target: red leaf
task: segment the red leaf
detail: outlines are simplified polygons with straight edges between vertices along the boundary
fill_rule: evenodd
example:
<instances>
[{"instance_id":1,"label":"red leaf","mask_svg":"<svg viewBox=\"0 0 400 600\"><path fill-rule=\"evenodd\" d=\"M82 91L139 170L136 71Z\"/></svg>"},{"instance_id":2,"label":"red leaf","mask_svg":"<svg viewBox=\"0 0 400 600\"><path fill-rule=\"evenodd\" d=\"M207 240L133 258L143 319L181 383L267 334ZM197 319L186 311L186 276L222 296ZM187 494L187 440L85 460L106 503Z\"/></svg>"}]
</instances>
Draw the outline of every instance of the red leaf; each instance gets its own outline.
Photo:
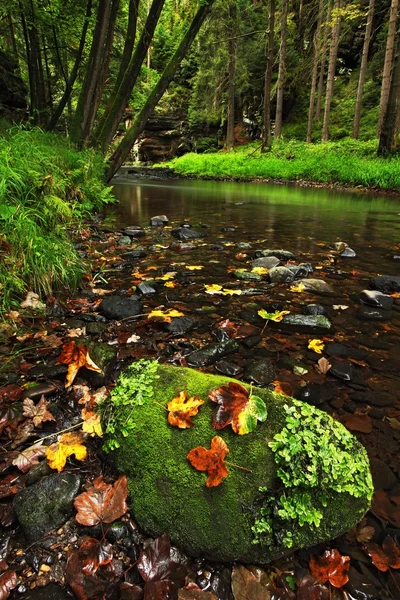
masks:
<instances>
[{"instance_id":1,"label":"red leaf","mask_svg":"<svg viewBox=\"0 0 400 600\"><path fill-rule=\"evenodd\" d=\"M372 542L364 544L364 546L370 556L373 563L379 570L384 572L391 568L396 569L400 569L400 549L392 537L387 535L381 547L377 544Z\"/></svg>"},{"instance_id":2,"label":"red leaf","mask_svg":"<svg viewBox=\"0 0 400 600\"><path fill-rule=\"evenodd\" d=\"M236 431L238 416L247 403L249 398L249 392L241 385L230 381L229 384L211 391L209 395L210 400L218 404L219 406L216 411L213 418L213 426L215 429L220 430L232 423L232 428Z\"/></svg>"},{"instance_id":3,"label":"red leaf","mask_svg":"<svg viewBox=\"0 0 400 600\"><path fill-rule=\"evenodd\" d=\"M93 538L87 538L82 544L78 550L72 551L68 558L65 573L65 578L67 583L71 588L76 596L80 600L99 600L105 598L107 592L113 584L105 579L97 576L96 572L101 566L110 564L112 557L112 545L97 540Z\"/></svg>"},{"instance_id":4,"label":"red leaf","mask_svg":"<svg viewBox=\"0 0 400 600\"><path fill-rule=\"evenodd\" d=\"M17 583L17 576L15 571L7 571L0 576L0 600L6 600L9 596L11 591L16 587Z\"/></svg>"},{"instance_id":5,"label":"red leaf","mask_svg":"<svg viewBox=\"0 0 400 600\"><path fill-rule=\"evenodd\" d=\"M329 550L325 551L321 557L312 556L309 562L310 571L317 581L323 585L327 580L335 587L339 588L345 585L349 579L347 573L350 566L350 557L341 555L337 549Z\"/></svg>"},{"instance_id":6,"label":"red leaf","mask_svg":"<svg viewBox=\"0 0 400 600\"><path fill-rule=\"evenodd\" d=\"M187 458L194 468L201 471L206 471L208 476L206 482L206 487L213 487L219 485L223 479L228 476L228 470L225 464L225 456L229 453L229 449L227 445L221 437L215 436L211 443L211 449L209 450L203 447L198 447L193 449L188 453Z\"/></svg>"},{"instance_id":7,"label":"red leaf","mask_svg":"<svg viewBox=\"0 0 400 600\"><path fill-rule=\"evenodd\" d=\"M372 430L372 419L367 415L347 414L339 417L340 422L351 431L358 431L364 433L370 433Z\"/></svg>"},{"instance_id":8,"label":"red leaf","mask_svg":"<svg viewBox=\"0 0 400 600\"><path fill-rule=\"evenodd\" d=\"M93 482L93 486L87 491L76 497L74 501L74 505L78 512L75 518L81 524L87 526L92 526L101 522L106 523L111 523L120 517L127 511L128 507L126 503L128 492L126 476L121 476L113 485L104 483L102 475Z\"/></svg>"},{"instance_id":9,"label":"red leaf","mask_svg":"<svg viewBox=\"0 0 400 600\"><path fill-rule=\"evenodd\" d=\"M24 484L20 480L20 476L16 475L8 474L4 479L0 481L0 499L6 498L10 496L14 495L24 488Z\"/></svg>"}]
</instances>

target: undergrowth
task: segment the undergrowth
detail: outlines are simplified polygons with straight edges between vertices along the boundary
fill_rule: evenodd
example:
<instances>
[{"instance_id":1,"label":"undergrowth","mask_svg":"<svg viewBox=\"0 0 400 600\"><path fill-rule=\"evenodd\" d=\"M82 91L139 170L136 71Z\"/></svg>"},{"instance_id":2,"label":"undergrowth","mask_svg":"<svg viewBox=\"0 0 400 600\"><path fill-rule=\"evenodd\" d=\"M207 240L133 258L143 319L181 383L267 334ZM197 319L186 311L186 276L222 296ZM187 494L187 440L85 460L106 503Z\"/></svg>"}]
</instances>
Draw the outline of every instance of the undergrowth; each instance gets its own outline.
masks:
<instances>
[{"instance_id":1,"label":"undergrowth","mask_svg":"<svg viewBox=\"0 0 400 600\"><path fill-rule=\"evenodd\" d=\"M357 186L371 188L396 190L400 189L400 162L399 157L385 159L376 157L377 141L363 142L349 139L333 142L310 144L295 140L282 140L275 141L271 151L261 154L258 143L243 146L232 152L221 152L205 154L189 153L170 162L169 166L179 174L223 178L253 179L258 178L293 181L300 180L321 183Z\"/></svg>"},{"instance_id":2,"label":"undergrowth","mask_svg":"<svg viewBox=\"0 0 400 600\"><path fill-rule=\"evenodd\" d=\"M44 132L37 128L31 129L16 127L6 131L0 138L0 316L19 302L20 298L29 290L42 294L51 294L55 287L73 289L82 274L84 267L73 246L70 235L72 231L77 231L83 219L93 211L99 210L104 203L113 201L109 187L105 186L103 177L104 167L102 158L92 150L77 152L63 136Z\"/></svg>"}]
</instances>

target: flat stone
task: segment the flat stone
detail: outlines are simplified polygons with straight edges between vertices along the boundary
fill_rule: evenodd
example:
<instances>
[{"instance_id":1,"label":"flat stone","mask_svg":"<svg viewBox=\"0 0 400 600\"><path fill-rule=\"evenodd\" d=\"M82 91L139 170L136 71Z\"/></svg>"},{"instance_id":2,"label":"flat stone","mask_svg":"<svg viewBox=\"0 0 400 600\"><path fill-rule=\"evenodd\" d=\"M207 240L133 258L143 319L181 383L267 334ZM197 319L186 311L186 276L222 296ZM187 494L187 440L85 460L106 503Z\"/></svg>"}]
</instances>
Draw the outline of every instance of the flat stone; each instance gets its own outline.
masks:
<instances>
[{"instance_id":1,"label":"flat stone","mask_svg":"<svg viewBox=\"0 0 400 600\"><path fill-rule=\"evenodd\" d=\"M248 271L245 269L236 269L234 273L235 277L240 280L247 281L262 281L263 279L264 278L260 275L254 272Z\"/></svg>"},{"instance_id":2,"label":"flat stone","mask_svg":"<svg viewBox=\"0 0 400 600\"><path fill-rule=\"evenodd\" d=\"M286 267L287 268L293 273L296 278L304 278L308 276L313 270L311 263L300 263L299 265L287 264Z\"/></svg>"},{"instance_id":3,"label":"flat stone","mask_svg":"<svg viewBox=\"0 0 400 600\"><path fill-rule=\"evenodd\" d=\"M354 377L354 371L353 367L351 363L345 360L341 361L342 360L332 359L330 361L331 365L331 369L329 371L330 374L340 379L347 381L351 381Z\"/></svg>"},{"instance_id":4,"label":"flat stone","mask_svg":"<svg viewBox=\"0 0 400 600\"><path fill-rule=\"evenodd\" d=\"M371 279L369 282L369 287L374 290L377 290L383 293L392 292L396 292L400 291L400 276L392 276L382 275Z\"/></svg>"},{"instance_id":5,"label":"flat stone","mask_svg":"<svg viewBox=\"0 0 400 600\"><path fill-rule=\"evenodd\" d=\"M255 254L256 258L263 257L268 257L273 256L282 260L286 261L291 260L295 260L296 256L291 252L281 249L267 249L263 250L257 250Z\"/></svg>"},{"instance_id":6,"label":"flat stone","mask_svg":"<svg viewBox=\"0 0 400 600\"><path fill-rule=\"evenodd\" d=\"M251 265L253 268L256 267L261 267L269 269L271 269L276 266L280 264L280 260L277 258L273 256L268 256L270 257L264 257L258 258L252 261Z\"/></svg>"},{"instance_id":7,"label":"flat stone","mask_svg":"<svg viewBox=\"0 0 400 600\"><path fill-rule=\"evenodd\" d=\"M234 377L238 375L242 370L241 367L233 363L231 363L225 360L219 360L215 365L216 370L220 373L229 377Z\"/></svg>"},{"instance_id":8,"label":"flat stone","mask_svg":"<svg viewBox=\"0 0 400 600\"><path fill-rule=\"evenodd\" d=\"M325 345L324 352L330 357L336 356L343 357L347 357L349 354L349 348L339 343L329 343Z\"/></svg>"},{"instance_id":9,"label":"flat stone","mask_svg":"<svg viewBox=\"0 0 400 600\"><path fill-rule=\"evenodd\" d=\"M127 246L131 245L131 238L128 236L123 235L118 238L118 245L123 246Z\"/></svg>"},{"instance_id":10,"label":"flat stone","mask_svg":"<svg viewBox=\"0 0 400 600\"><path fill-rule=\"evenodd\" d=\"M370 306L360 306L357 313L357 317L362 320L377 321L386 321L391 319L393 315L392 311L388 310L383 310L379 308L375 308Z\"/></svg>"},{"instance_id":11,"label":"flat stone","mask_svg":"<svg viewBox=\"0 0 400 600\"><path fill-rule=\"evenodd\" d=\"M179 240L185 242L196 239L199 239L204 237L204 233L196 231L197 230L180 227L181 228L176 228L171 230L171 234Z\"/></svg>"},{"instance_id":12,"label":"flat stone","mask_svg":"<svg viewBox=\"0 0 400 600\"><path fill-rule=\"evenodd\" d=\"M340 254L341 257L344 258L352 258L356 257L356 252L351 248L347 246Z\"/></svg>"},{"instance_id":13,"label":"flat stone","mask_svg":"<svg viewBox=\"0 0 400 600\"><path fill-rule=\"evenodd\" d=\"M323 315L325 314L325 310L324 306L317 304L310 304L306 306L305 305L304 312L306 315Z\"/></svg>"},{"instance_id":14,"label":"flat stone","mask_svg":"<svg viewBox=\"0 0 400 600\"><path fill-rule=\"evenodd\" d=\"M283 266L277 266L272 268L268 272L268 277L272 283L290 283L295 279L295 274L289 269Z\"/></svg>"},{"instance_id":15,"label":"flat stone","mask_svg":"<svg viewBox=\"0 0 400 600\"><path fill-rule=\"evenodd\" d=\"M143 313L143 306L141 302L135 299L112 295L103 299L98 309L109 319L113 319L117 320L132 317Z\"/></svg>"},{"instance_id":16,"label":"flat stone","mask_svg":"<svg viewBox=\"0 0 400 600\"><path fill-rule=\"evenodd\" d=\"M133 226L124 230L124 235L133 238L138 238L143 237L145 236L145 232L142 227L137 226Z\"/></svg>"},{"instance_id":17,"label":"flat stone","mask_svg":"<svg viewBox=\"0 0 400 600\"><path fill-rule=\"evenodd\" d=\"M316 406L320 405L324 403L329 403L333 399L334 395L334 389L333 385L328 382L321 384L313 382L302 388L301 388L297 397L301 400L310 404Z\"/></svg>"},{"instance_id":18,"label":"flat stone","mask_svg":"<svg viewBox=\"0 0 400 600\"><path fill-rule=\"evenodd\" d=\"M257 361L250 363L246 368L244 374L244 379L248 381L254 382L256 385L263 386L267 385L276 379L278 373L276 368L272 362L269 358L264 358Z\"/></svg>"},{"instance_id":19,"label":"flat stone","mask_svg":"<svg viewBox=\"0 0 400 600\"><path fill-rule=\"evenodd\" d=\"M378 308L386 310L390 310L393 306L394 300L390 295L384 294L378 291L372 290L363 290L359 296L361 303Z\"/></svg>"},{"instance_id":20,"label":"flat stone","mask_svg":"<svg viewBox=\"0 0 400 600\"><path fill-rule=\"evenodd\" d=\"M135 260L146 257L147 256L147 252L142 248L137 248L135 249L121 254L121 257L128 260Z\"/></svg>"},{"instance_id":21,"label":"flat stone","mask_svg":"<svg viewBox=\"0 0 400 600\"><path fill-rule=\"evenodd\" d=\"M150 225L153 227L162 226L167 225L169 221L167 216L165 215L157 215L150 218Z\"/></svg>"},{"instance_id":22,"label":"flat stone","mask_svg":"<svg viewBox=\"0 0 400 600\"><path fill-rule=\"evenodd\" d=\"M331 323L325 316L321 315L308 315L294 314L290 314L283 317L282 324L287 326L310 330L329 331L332 327Z\"/></svg>"},{"instance_id":23,"label":"flat stone","mask_svg":"<svg viewBox=\"0 0 400 600\"><path fill-rule=\"evenodd\" d=\"M219 359L231 353L239 351L239 347L238 343L230 339L229 341L218 344L209 345L199 350L190 353L187 357L187 361L189 365L197 367L211 365Z\"/></svg>"},{"instance_id":24,"label":"flat stone","mask_svg":"<svg viewBox=\"0 0 400 600\"><path fill-rule=\"evenodd\" d=\"M165 326L166 330L174 335L182 335L186 333L192 329L194 325L194 321L191 317L182 317L172 318L170 323L166 323Z\"/></svg>"},{"instance_id":25,"label":"flat stone","mask_svg":"<svg viewBox=\"0 0 400 600\"><path fill-rule=\"evenodd\" d=\"M370 461L371 468L371 472L373 480L375 490L383 489L384 490L390 490L397 484L398 480L397 478L388 465L383 461L377 458L371 458Z\"/></svg>"},{"instance_id":26,"label":"flat stone","mask_svg":"<svg viewBox=\"0 0 400 600\"><path fill-rule=\"evenodd\" d=\"M60 473L44 477L36 483L18 493L14 498L13 506L19 522L29 543L35 542L52 530L56 530L67 521L73 512L73 500L79 491L81 479L79 475L72 473Z\"/></svg>"},{"instance_id":27,"label":"flat stone","mask_svg":"<svg viewBox=\"0 0 400 600\"><path fill-rule=\"evenodd\" d=\"M156 293L156 289L150 285L144 282L142 282L137 286L137 290L140 294L144 296L151 295L155 293Z\"/></svg>"},{"instance_id":28,"label":"flat stone","mask_svg":"<svg viewBox=\"0 0 400 600\"><path fill-rule=\"evenodd\" d=\"M307 279L303 279L299 280L305 287L309 291L313 292L317 294L326 295L335 295L335 293L331 286L324 281L319 279L314 279L311 278Z\"/></svg>"}]
</instances>

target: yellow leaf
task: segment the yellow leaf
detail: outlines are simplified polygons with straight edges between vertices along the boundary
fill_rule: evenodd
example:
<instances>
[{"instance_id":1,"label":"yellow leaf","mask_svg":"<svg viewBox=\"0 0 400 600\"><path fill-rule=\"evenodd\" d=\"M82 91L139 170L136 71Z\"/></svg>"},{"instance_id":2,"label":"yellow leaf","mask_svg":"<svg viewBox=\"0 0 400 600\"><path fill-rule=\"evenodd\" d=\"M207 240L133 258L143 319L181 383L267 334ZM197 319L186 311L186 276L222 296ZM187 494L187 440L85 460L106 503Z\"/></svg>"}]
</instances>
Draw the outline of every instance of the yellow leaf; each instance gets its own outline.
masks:
<instances>
[{"instance_id":1,"label":"yellow leaf","mask_svg":"<svg viewBox=\"0 0 400 600\"><path fill-rule=\"evenodd\" d=\"M268 273L268 269L264 267L253 267L251 272L257 274L261 276L265 275Z\"/></svg>"},{"instance_id":2,"label":"yellow leaf","mask_svg":"<svg viewBox=\"0 0 400 600\"><path fill-rule=\"evenodd\" d=\"M195 265L193 266L186 266L185 268L188 270L193 271L200 270L204 269L204 266L200 265Z\"/></svg>"},{"instance_id":3,"label":"yellow leaf","mask_svg":"<svg viewBox=\"0 0 400 600\"><path fill-rule=\"evenodd\" d=\"M76 345L75 341L64 343L61 355L58 359L56 364L63 364L68 365L67 377L65 387L70 387L72 384L80 368L84 367L97 372L101 372L101 370L93 361L89 355L88 349L84 344Z\"/></svg>"},{"instance_id":4,"label":"yellow leaf","mask_svg":"<svg viewBox=\"0 0 400 600\"><path fill-rule=\"evenodd\" d=\"M204 400L196 396L188 397L187 390L182 391L172 400L167 405L169 413L168 418L168 422L172 425L183 429L192 427L194 424L190 417L197 415L200 406L204 404Z\"/></svg>"},{"instance_id":5,"label":"yellow leaf","mask_svg":"<svg viewBox=\"0 0 400 600\"><path fill-rule=\"evenodd\" d=\"M259 311L258 310L258 315L267 320L272 320L270 321L278 322L282 321L283 317L288 314L290 314L290 311L276 311L273 313L269 313L265 310L263 309Z\"/></svg>"},{"instance_id":6,"label":"yellow leaf","mask_svg":"<svg viewBox=\"0 0 400 600\"><path fill-rule=\"evenodd\" d=\"M222 286L215 284L213 284L209 285L205 284L206 293L211 294L222 294Z\"/></svg>"},{"instance_id":7,"label":"yellow leaf","mask_svg":"<svg viewBox=\"0 0 400 600\"><path fill-rule=\"evenodd\" d=\"M148 319L155 318L159 318L163 319L164 322L171 322L171 318L176 317L180 317L184 315L185 314L181 312L174 309L170 309L166 311L158 310L153 310L150 314L149 312Z\"/></svg>"},{"instance_id":8,"label":"yellow leaf","mask_svg":"<svg viewBox=\"0 0 400 600\"><path fill-rule=\"evenodd\" d=\"M168 282L164 283L164 287L171 288L175 288L177 285L177 283L173 281L166 281Z\"/></svg>"},{"instance_id":9,"label":"yellow leaf","mask_svg":"<svg viewBox=\"0 0 400 600\"><path fill-rule=\"evenodd\" d=\"M318 339L311 339L313 340L309 340L308 349L310 349L319 354L322 354L322 352L325 346L323 341Z\"/></svg>"},{"instance_id":10,"label":"yellow leaf","mask_svg":"<svg viewBox=\"0 0 400 600\"><path fill-rule=\"evenodd\" d=\"M58 441L47 448L46 452L46 456L49 466L53 469L57 469L58 473L64 469L67 458L74 454L77 460L84 460L87 455L87 448L82 444L83 438L83 432L69 432L58 437Z\"/></svg>"},{"instance_id":11,"label":"yellow leaf","mask_svg":"<svg viewBox=\"0 0 400 600\"><path fill-rule=\"evenodd\" d=\"M302 292L306 289L306 286L301 282L297 285L291 285L290 287L290 291L295 293Z\"/></svg>"},{"instance_id":12,"label":"yellow leaf","mask_svg":"<svg viewBox=\"0 0 400 600\"><path fill-rule=\"evenodd\" d=\"M82 417L84 421L82 425L82 430L92 436L92 437L96 435L102 438L103 434L100 414L90 410L86 408L82 408Z\"/></svg>"},{"instance_id":13,"label":"yellow leaf","mask_svg":"<svg viewBox=\"0 0 400 600\"><path fill-rule=\"evenodd\" d=\"M166 281L170 280L174 278L176 274L176 272L169 272L159 277L154 278L157 280Z\"/></svg>"},{"instance_id":14,"label":"yellow leaf","mask_svg":"<svg viewBox=\"0 0 400 600\"><path fill-rule=\"evenodd\" d=\"M223 288L222 292L224 296L225 295L241 295L242 293L242 291L241 290L231 289Z\"/></svg>"}]
</instances>

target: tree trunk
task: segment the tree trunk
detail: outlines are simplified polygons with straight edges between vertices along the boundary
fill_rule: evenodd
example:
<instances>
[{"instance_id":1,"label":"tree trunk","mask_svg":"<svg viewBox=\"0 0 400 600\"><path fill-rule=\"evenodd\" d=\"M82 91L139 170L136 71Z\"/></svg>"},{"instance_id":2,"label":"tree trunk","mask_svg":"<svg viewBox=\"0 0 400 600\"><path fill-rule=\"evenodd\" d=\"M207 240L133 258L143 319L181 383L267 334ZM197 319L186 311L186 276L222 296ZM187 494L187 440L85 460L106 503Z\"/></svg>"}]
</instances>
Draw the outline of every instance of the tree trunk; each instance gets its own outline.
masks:
<instances>
[{"instance_id":1,"label":"tree trunk","mask_svg":"<svg viewBox=\"0 0 400 600\"><path fill-rule=\"evenodd\" d=\"M155 29L165 2L165 0L153 0L153 2L139 41L121 82L117 81L112 93L113 101L106 111L95 135L95 140L99 145L105 154L117 130L125 109L127 106L134 86L140 72L141 67L154 34Z\"/></svg>"},{"instance_id":2,"label":"tree trunk","mask_svg":"<svg viewBox=\"0 0 400 600\"><path fill-rule=\"evenodd\" d=\"M9 33L10 47L14 56L16 62L18 66L18 73L20 73L20 69L18 52L15 35L14 25L12 17L11 13L7 14L7 20Z\"/></svg>"},{"instance_id":3,"label":"tree trunk","mask_svg":"<svg viewBox=\"0 0 400 600\"><path fill-rule=\"evenodd\" d=\"M271 146L271 91L272 75L274 56L274 34L275 22L276 0L270 0L269 28L268 37L268 51L264 87L264 113L262 139L262 151L270 150Z\"/></svg>"},{"instance_id":4,"label":"tree trunk","mask_svg":"<svg viewBox=\"0 0 400 600\"><path fill-rule=\"evenodd\" d=\"M375 0L369 0L369 6L363 48L358 87L355 111L355 115L353 129L353 136L356 140L359 135L359 129L363 96L363 92L368 59L368 55L371 36L375 4Z\"/></svg>"},{"instance_id":5,"label":"tree trunk","mask_svg":"<svg viewBox=\"0 0 400 600\"><path fill-rule=\"evenodd\" d=\"M378 154L382 156L387 156L394 152L398 147L397 139L400 132L400 41L398 38L396 53L394 58L389 95L386 112L383 120L381 133L379 143Z\"/></svg>"},{"instance_id":6,"label":"tree trunk","mask_svg":"<svg viewBox=\"0 0 400 600\"><path fill-rule=\"evenodd\" d=\"M49 62L48 58L46 40L44 35L42 39L43 49L43 53L46 73L47 89L47 104L52 112L53 104L52 90L51 81L51 76Z\"/></svg>"},{"instance_id":7,"label":"tree trunk","mask_svg":"<svg viewBox=\"0 0 400 600\"><path fill-rule=\"evenodd\" d=\"M69 102L74 84L79 70L86 39L92 7L92 0L88 0L85 18L81 34L79 45L72 70L68 79L64 93L49 122L46 128L48 131L52 131L57 124L67 103Z\"/></svg>"},{"instance_id":8,"label":"tree trunk","mask_svg":"<svg viewBox=\"0 0 400 600\"><path fill-rule=\"evenodd\" d=\"M334 80L336 68L341 22L341 14L335 14L335 22L333 28L330 47L330 52L328 70L326 93L325 103L324 118L322 134L322 141L328 141L329 137L329 125L331 105L333 96ZM340 10L342 6L342 0L336 0L335 5L335 10Z\"/></svg>"},{"instance_id":9,"label":"tree trunk","mask_svg":"<svg viewBox=\"0 0 400 600\"><path fill-rule=\"evenodd\" d=\"M110 181L125 160L138 137L143 131L149 117L166 90L169 84L172 80L181 62L186 55L202 24L210 11L215 0L208 0L208 2L201 4L190 26L172 57L169 61L164 71L145 104L137 116L134 122L114 152L110 159L109 166L107 173L107 181Z\"/></svg>"},{"instance_id":10,"label":"tree trunk","mask_svg":"<svg viewBox=\"0 0 400 600\"><path fill-rule=\"evenodd\" d=\"M136 37L136 33L138 13L139 0L130 0L129 5L128 24L126 33L124 46L119 69L116 81L116 86L121 81L128 66L131 59Z\"/></svg>"},{"instance_id":11,"label":"tree trunk","mask_svg":"<svg viewBox=\"0 0 400 600\"><path fill-rule=\"evenodd\" d=\"M389 22L387 40L383 71L381 92L379 109L378 126L378 136L379 138L382 130L383 120L385 116L390 90L391 73L392 69L396 32L396 24L398 16L399 0L392 0L389 17Z\"/></svg>"},{"instance_id":12,"label":"tree trunk","mask_svg":"<svg viewBox=\"0 0 400 600\"><path fill-rule=\"evenodd\" d=\"M282 131L283 103L283 95L285 78L286 62L286 49L287 27L288 0L282 0L281 15L281 36L280 41L279 66L277 88L277 99L275 125L275 137L281 137Z\"/></svg>"},{"instance_id":13,"label":"tree trunk","mask_svg":"<svg viewBox=\"0 0 400 600\"><path fill-rule=\"evenodd\" d=\"M317 102L316 106L315 117L316 121L321 121L321 111L323 92L325 71L327 50L328 44L328 39L330 28L328 24L331 18L331 0L328 0L328 4L326 20L324 26L324 33L321 53L320 64L320 69L318 85Z\"/></svg>"},{"instance_id":14,"label":"tree trunk","mask_svg":"<svg viewBox=\"0 0 400 600\"><path fill-rule=\"evenodd\" d=\"M228 54L229 58L228 77L228 93L227 116L226 148L229 151L233 149L235 140L234 132L235 120L235 85L236 63L236 40L234 36L235 28L235 21L236 13L234 4L231 2L228 9L229 18L228 18L230 34L231 36L228 41Z\"/></svg>"},{"instance_id":15,"label":"tree trunk","mask_svg":"<svg viewBox=\"0 0 400 600\"><path fill-rule=\"evenodd\" d=\"M80 146L83 146L85 139L87 139L87 131L88 119L90 116L91 108L99 78L101 73L104 47L106 39L111 6L111 0L99 0L95 27L88 64L86 70L85 76L78 102L73 123L71 129L71 139Z\"/></svg>"},{"instance_id":16,"label":"tree trunk","mask_svg":"<svg viewBox=\"0 0 400 600\"><path fill-rule=\"evenodd\" d=\"M30 56L30 70L31 68L30 81L32 86L31 93L31 113L36 123L40 125L42 122L46 108L46 93L39 36L35 20L35 15L33 1L30 4L31 10L29 16L29 20L27 23L27 34L29 38Z\"/></svg>"},{"instance_id":17,"label":"tree trunk","mask_svg":"<svg viewBox=\"0 0 400 600\"><path fill-rule=\"evenodd\" d=\"M307 143L311 143L312 139L312 132L314 112L316 88L318 73L318 67L320 59L321 47L321 28L323 12L324 0L319 0L319 4L317 22L317 26L314 41L314 58L312 76L310 98L308 119L307 138Z\"/></svg>"}]
</instances>

